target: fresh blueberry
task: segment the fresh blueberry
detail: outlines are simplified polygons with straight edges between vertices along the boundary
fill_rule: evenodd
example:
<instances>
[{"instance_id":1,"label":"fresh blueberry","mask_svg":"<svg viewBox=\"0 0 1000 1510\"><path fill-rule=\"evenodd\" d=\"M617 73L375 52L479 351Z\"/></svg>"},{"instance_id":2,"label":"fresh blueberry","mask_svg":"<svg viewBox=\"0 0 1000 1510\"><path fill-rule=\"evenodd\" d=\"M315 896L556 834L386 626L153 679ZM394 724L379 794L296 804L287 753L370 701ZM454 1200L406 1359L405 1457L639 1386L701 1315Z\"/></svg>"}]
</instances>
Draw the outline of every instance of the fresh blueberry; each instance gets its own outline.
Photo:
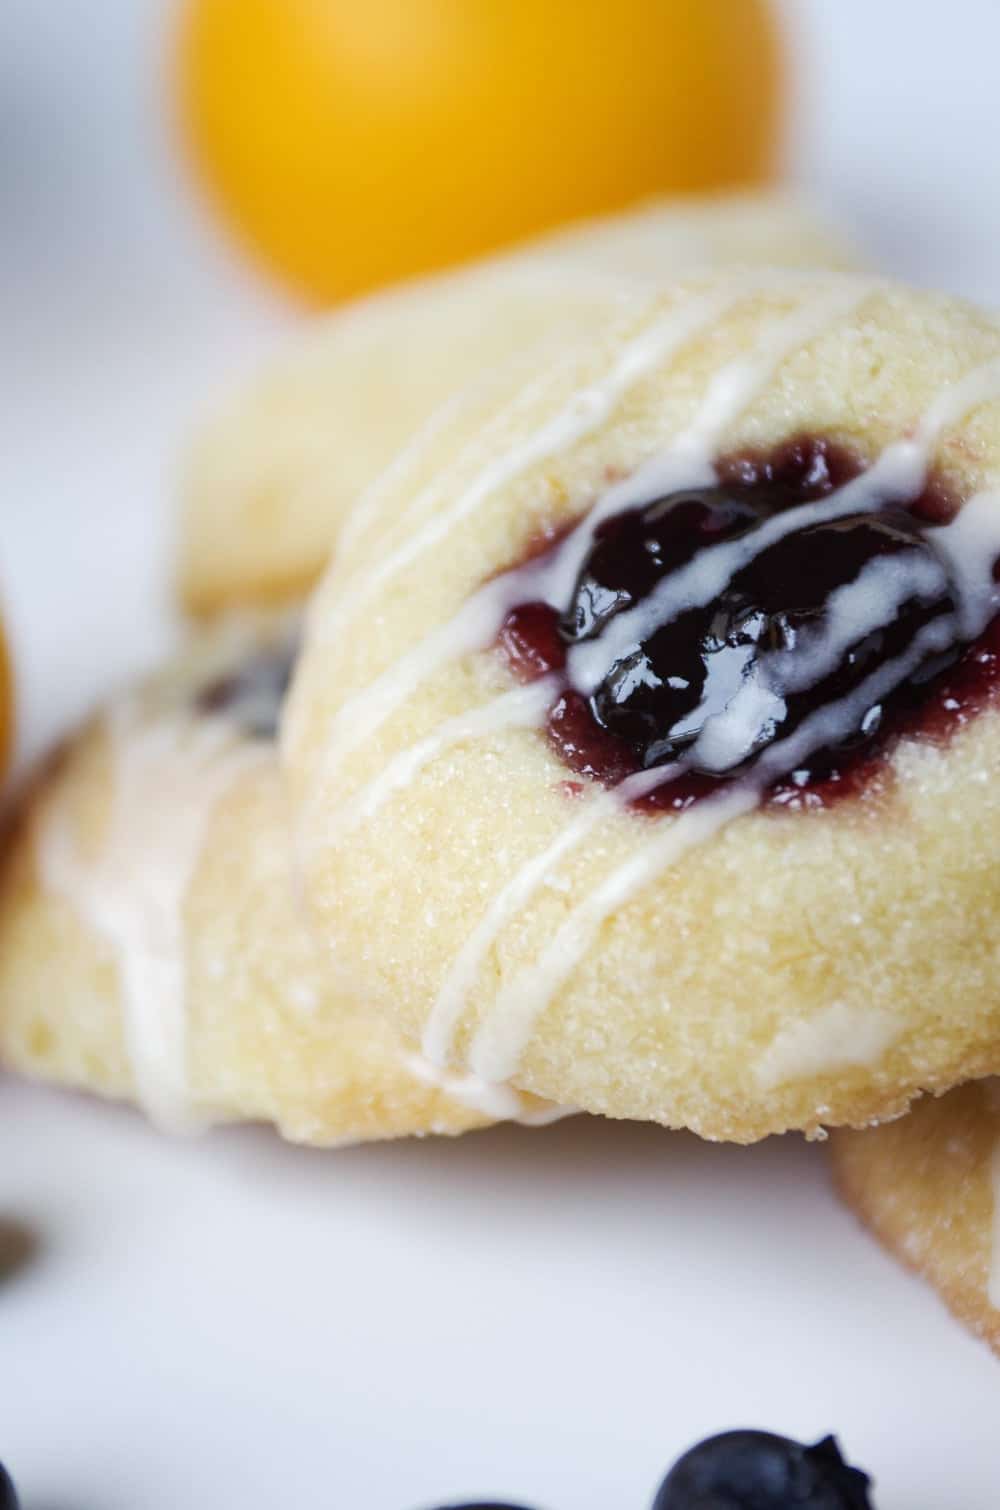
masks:
<instances>
[{"instance_id":1,"label":"fresh blueberry","mask_svg":"<svg viewBox=\"0 0 1000 1510\"><path fill-rule=\"evenodd\" d=\"M869 1478L865 1473L846 1464L832 1435L811 1447L770 1433L741 1429L709 1438L682 1456L663 1481L652 1510L873 1510L868 1494Z\"/></svg>"},{"instance_id":2,"label":"fresh blueberry","mask_svg":"<svg viewBox=\"0 0 1000 1510\"><path fill-rule=\"evenodd\" d=\"M513 1505L506 1503L476 1501L478 1502L440 1507L439 1510L527 1510L527 1507Z\"/></svg>"},{"instance_id":3,"label":"fresh blueberry","mask_svg":"<svg viewBox=\"0 0 1000 1510\"><path fill-rule=\"evenodd\" d=\"M0 1510L19 1510L19 1502L11 1479L0 1463Z\"/></svg>"}]
</instances>

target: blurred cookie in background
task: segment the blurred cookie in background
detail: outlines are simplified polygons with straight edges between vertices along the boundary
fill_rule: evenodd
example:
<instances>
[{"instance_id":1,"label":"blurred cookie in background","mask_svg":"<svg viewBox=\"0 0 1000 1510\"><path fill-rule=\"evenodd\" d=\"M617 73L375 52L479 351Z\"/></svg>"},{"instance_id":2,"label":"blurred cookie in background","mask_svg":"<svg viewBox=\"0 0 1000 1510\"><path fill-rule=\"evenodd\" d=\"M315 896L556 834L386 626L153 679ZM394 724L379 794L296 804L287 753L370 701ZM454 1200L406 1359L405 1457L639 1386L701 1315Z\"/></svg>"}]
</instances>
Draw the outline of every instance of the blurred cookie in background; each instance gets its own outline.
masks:
<instances>
[{"instance_id":1,"label":"blurred cookie in background","mask_svg":"<svg viewBox=\"0 0 1000 1510\"><path fill-rule=\"evenodd\" d=\"M508 254L384 292L316 319L294 345L222 408L197 439L183 474L179 572L181 595L190 611L208 615L233 604L293 600L308 590L324 566L353 504L445 402L492 375L497 367L519 357L527 375L564 353L582 335L647 303L657 285L688 273L736 265L845 268L858 263L845 237L792 197L771 192L649 202L622 214L569 227Z\"/></svg>"},{"instance_id":2,"label":"blurred cookie in background","mask_svg":"<svg viewBox=\"0 0 1000 1510\"><path fill-rule=\"evenodd\" d=\"M469 1078L435 1076L384 1021L338 985L302 917L295 887L285 800L274 747L278 714L299 643L295 626L280 620L230 621L196 638L169 668L107 707L41 771L23 801L0 861L0 1063L26 1075L139 1103L156 1122L175 1131L218 1121L271 1121L293 1141L328 1145L424 1133L457 1133L499 1119L545 1120L552 1114L527 1097L493 1095Z\"/></svg>"}]
</instances>

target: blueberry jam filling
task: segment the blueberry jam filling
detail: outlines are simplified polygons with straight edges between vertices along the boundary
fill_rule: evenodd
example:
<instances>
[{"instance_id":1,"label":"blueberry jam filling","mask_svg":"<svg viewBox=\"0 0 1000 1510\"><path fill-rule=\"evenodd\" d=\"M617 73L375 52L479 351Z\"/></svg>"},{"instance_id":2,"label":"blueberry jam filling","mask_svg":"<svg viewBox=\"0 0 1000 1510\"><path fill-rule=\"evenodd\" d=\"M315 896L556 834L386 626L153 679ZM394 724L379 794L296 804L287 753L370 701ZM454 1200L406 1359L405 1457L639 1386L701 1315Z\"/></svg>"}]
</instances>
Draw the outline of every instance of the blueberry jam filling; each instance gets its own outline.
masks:
<instances>
[{"instance_id":1,"label":"blueberry jam filling","mask_svg":"<svg viewBox=\"0 0 1000 1510\"><path fill-rule=\"evenodd\" d=\"M663 771L663 781L637 800L642 807L679 809L735 780L753 780L768 803L817 807L865 788L882 773L894 741L904 732L938 739L968 718L994 692L1000 648L992 592L968 581L968 545L956 547L958 508L936 483L905 504L864 485L861 465L849 451L822 439L802 439L771 455L728 458L718 464L714 484L669 494L606 518L595 528L567 599L550 592L512 607L501 630L500 645L516 673L526 681L554 673L559 685L548 718L549 739L569 769L612 786L645 770ZM532 558L526 582L560 582L559 559L572 533Z\"/></svg>"},{"instance_id":2,"label":"blueberry jam filling","mask_svg":"<svg viewBox=\"0 0 1000 1510\"><path fill-rule=\"evenodd\" d=\"M196 698L196 711L207 716L221 716L236 724L248 737L264 741L277 739L280 712L289 687L299 648L297 639L290 639L280 644L262 648L235 668L203 687Z\"/></svg>"}]
</instances>

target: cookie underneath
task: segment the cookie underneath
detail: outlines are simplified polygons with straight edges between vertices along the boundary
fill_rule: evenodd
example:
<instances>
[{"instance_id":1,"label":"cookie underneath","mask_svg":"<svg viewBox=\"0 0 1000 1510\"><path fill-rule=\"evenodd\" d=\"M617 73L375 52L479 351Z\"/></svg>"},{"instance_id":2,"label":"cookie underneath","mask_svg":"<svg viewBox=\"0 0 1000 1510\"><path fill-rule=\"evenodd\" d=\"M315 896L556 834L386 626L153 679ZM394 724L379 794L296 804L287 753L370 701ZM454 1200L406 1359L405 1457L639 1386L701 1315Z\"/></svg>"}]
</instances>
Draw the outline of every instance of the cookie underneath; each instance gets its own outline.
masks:
<instances>
[{"instance_id":1,"label":"cookie underneath","mask_svg":"<svg viewBox=\"0 0 1000 1510\"><path fill-rule=\"evenodd\" d=\"M458 1133L503 1117L539 1114L528 1100L497 1102L468 1081L438 1078L412 1054L392 1027L336 982L336 970L321 956L304 922L293 876L285 797L273 742L277 715L296 647L283 624L239 623L201 637L166 671L104 711L37 774L5 840L0 875L0 1059L6 1067L37 1078L139 1103L163 1126L180 1129L217 1121L265 1121L295 1141L325 1145L427 1133Z\"/></svg>"},{"instance_id":2,"label":"cookie underneath","mask_svg":"<svg viewBox=\"0 0 1000 1510\"><path fill-rule=\"evenodd\" d=\"M938 1099L922 1099L904 1119L865 1131L838 1131L830 1138L829 1153L834 1180L839 1194L890 1253L932 1285L955 1316L1000 1354L1000 1082L991 1080L961 1087Z\"/></svg>"}]
</instances>

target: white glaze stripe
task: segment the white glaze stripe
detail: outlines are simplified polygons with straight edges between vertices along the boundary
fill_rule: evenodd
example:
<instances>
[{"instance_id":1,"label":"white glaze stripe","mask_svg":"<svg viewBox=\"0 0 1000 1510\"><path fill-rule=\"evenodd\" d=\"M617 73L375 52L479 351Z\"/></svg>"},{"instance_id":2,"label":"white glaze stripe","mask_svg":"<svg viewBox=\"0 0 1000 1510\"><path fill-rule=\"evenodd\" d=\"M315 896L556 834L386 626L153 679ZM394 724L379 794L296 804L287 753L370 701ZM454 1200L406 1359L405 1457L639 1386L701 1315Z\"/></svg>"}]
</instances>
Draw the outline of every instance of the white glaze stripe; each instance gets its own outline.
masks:
<instances>
[{"instance_id":1,"label":"white glaze stripe","mask_svg":"<svg viewBox=\"0 0 1000 1510\"><path fill-rule=\"evenodd\" d=\"M944 431L968 416L985 403L996 401L1000 392L1000 358L994 358L972 369L938 395L929 407L919 424L914 438L918 446L925 452L936 443Z\"/></svg>"},{"instance_id":2,"label":"white glaze stripe","mask_svg":"<svg viewBox=\"0 0 1000 1510\"><path fill-rule=\"evenodd\" d=\"M556 414L523 442L492 462L464 492L451 510L434 518L420 537L415 537L359 584L352 595L353 604L366 597L375 573L381 583L412 558L416 549L425 550L497 490L539 463L578 442L604 423L631 387L668 360L736 305L768 285L760 276L721 293L702 296L661 318L625 347L609 374L580 391ZM328 790L333 770L344 756L364 741L421 682L457 655L486 647L497 633L511 598L510 574L489 584L466 603L453 620L437 629L366 688L346 700L332 721L330 747L321 785Z\"/></svg>"},{"instance_id":3,"label":"white glaze stripe","mask_svg":"<svg viewBox=\"0 0 1000 1510\"><path fill-rule=\"evenodd\" d=\"M403 550L419 556L418 542L431 536L427 549L440 538L441 500L453 476L461 476L466 467L488 452L496 441L546 387L545 376L534 376L462 446L448 467L405 500L396 515L396 523L414 521L415 531ZM342 533L338 558L378 516L383 497L421 460L454 417L465 409L469 397L462 391L446 401L370 489L359 509L351 511L352 531ZM328 643L342 634L345 624L367 604L381 586L406 564L397 552L358 580L345 586L331 610L325 614L322 626L323 640ZM431 512L431 517L421 530L419 526Z\"/></svg>"},{"instance_id":4,"label":"white glaze stripe","mask_svg":"<svg viewBox=\"0 0 1000 1510\"><path fill-rule=\"evenodd\" d=\"M496 579L466 602L451 620L433 630L410 651L399 658L361 692L348 698L331 721L331 741L327 751L317 798L320 804L330 799L337 767L345 755L372 736L391 714L438 669L454 660L458 655L488 648L495 638L504 616L504 606L509 596L509 586L501 579ZM316 828L310 824L314 844L316 840Z\"/></svg>"},{"instance_id":5,"label":"white glaze stripe","mask_svg":"<svg viewBox=\"0 0 1000 1510\"><path fill-rule=\"evenodd\" d=\"M720 595L735 575L773 544L804 526L828 522L865 508L872 498L907 497L914 472L912 441L889 447L868 470L825 499L782 511L748 534L703 550L677 571L663 578L644 600L616 616L599 639L573 647L568 658L569 679L576 690L590 694L629 646L646 639L685 610L705 605Z\"/></svg>"},{"instance_id":6,"label":"white glaze stripe","mask_svg":"<svg viewBox=\"0 0 1000 1510\"><path fill-rule=\"evenodd\" d=\"M998 587L993 576L993 565L996 559L998 519L1000 515L1000 491L985 490L966 501L953 523L935 532L934 545L948 557L955 577L964 584L964 601L959 606L963 637L972 640L985 628L996 602Z\"/></svg>"},{"instance_id":7,"label":"white glaze stripe","mask_svg":"<svg viewBox=\"0 0 1000 1510\"><path fill-rule=\"evenodd\" d=\"M735 786L722 796L705 800L664 825L630 860L609 875L570 915L535 964L519 972L500 992L472 1042L468 1063L473 1071L489 1081L507 1081L514 1073L540 1013L589 947L602 922L692 848L700 846L738 816L755 808L759 798L755 788Z\"/></svg>"},{"instance_id":8,"label":"white glaze stripe","mask_svg":"<svg viewBox=\"0 0 1000 1510\"><path fill-rule=\"evenodd\" d=\"M755 342L753 350L725 365L711 381L697 415L677 444L700 458L712 452L724 434L789 357L804 350L836 324L857 311L881 285L881 279L853 280L844 286L834 286L831 290L765 326Z\"/></svg>"},{"instance_id":9,"label":"white glaze stripe","mask_svg":"<svg viewBox=\"0 0 1000 1510\"><path fill-rule=\"evenodd\" d=\"M338 624L356 613L387 582L445 538L458 524L477 511L492 494L534 466L565 449L605 421L626 391L663 360L677 340L681 323L675 314L661 319L625 348L612 372L603 380L578 391L567 405L519 446L509 449L487 464L449 508L440 509L396 551L380 562L349 592L333 614ZM545 385L540 377L527 385L528 394L538 393ZM515 410L524 399L520 394L506 410Z\"/></svg>"},{"instance_id":10,"label":"white glaze stripe","mask_svg":"<svg viewBox=\"0 0 1000 1510\"><path fill-rule=\"evenodd\" d=\"M766 327L751 353L730 363L712 380L697 416L684 437L684 449L707 454L725 429L751 400L755 392L790 354L805 347L838 320L854 312L881 284L873 279L838 287ZM344 613L353 611L381 585L449 533L450 529L496 489L486 470L449 512L436 515L422 537L417 536L364 580L357 599L353 597L339 607L335 616L339 624ZM503 412L494 428L501 430L506 419L547 386L545 376L532 383ZM616 401L631 384L630 379L602 410L601 421L605 419ZM588 543L602 515L594 514L589 517ZM726 312L735 301L728 295L716 310L717 316ZM538 434L542 457L551 454L542 430ZM668 358L683 340L658 356L657 365ZM743 289L741 298L752 290Z\"/></svg>"},{"instance_id":11,"label":"white glaze stripe","mask_svg":"<svg viewBox=\"0 0 1000 1510\"><path fill-rule=\"evenodd\" d=\"M153 1119L175 1131L192 1127L194 1120L188 1092L186 1026L186 953L183 908L213 807L239 776L261 760L266 746L249 743L221 719L200 727L187 719L166 727L138 724L128 709L108 719L112 756L112 806L101 848L92 861L83 859L71 841L65 812L56 809L43 831L40 848L40 870L45 887L66 899L81 919L107 942L117 965L126 1038L138 1097Z\"/></svg>"},{"instance_id":12,"label":"white glaze stripe","mask_svg":"<svg viewBox=\"0 0 1000 1510\"><path fill-rule=\"evenodd\" d=\"M876 1064L901 1034L903 1025L898 1017L873 1007L853 1007L843 1002L833 1002L808 1019L792 1021L779 1030L753 1066L753 1075L758 1088L766 1091L785 1084L842 1068Z\"/></svg>"},{"instance_id":13,"label":"white glaze stripe","mask_svg":"<svg viewBox=\"0 0 1000 1510\"><path fill-rule=\"evenodd\" d=\"M929 603L949 592L943 565L914 551L901 556L876 556L865 565L854 580L833 591L826 602L824 633L800 634L796 645L765 657L764 666L785 694L806 689L836 669L846 652L874 630L891 622L905 602L915 599Z\"/></svg>"},{"instance_id":14,"label":"white glaze stripe","mask_svg":"<svg viewBox=\"0 0 1000 1510\"><path fill-rule=\"evenodd\" d=\"M813 750L835 742L856 725L864 711L919 666L930 655L950 644L954 630L948 619L938 619L923 628L904 653L879 667L846 697L810 715L790 737L774 745L761 756L752 778L674 819L663 833L654 836L577 906L535 966L523 968L509 985L502 989L474 1039L470 1055L471 1068L486 1079L505 1080L513 1074L536 1021L559 986L573 973L604 920L615 910L697 844L703 843L736 817L754 809L767 785L780 773L807 759ZM1000 548L1000 497L977 494L972 524L966 527L967 540L981 542L985 500L992 498L993 558ZM979 633L998 606L995 590L980 600ZM962 532L963 510L946 532L957 538ZM704 823L689 823L702 812L708 812ZM461 1013L450 1004L451 1021L456 1022ZM446 1055L448 1046L435 1043L436 1053ZM642 774L655 778L656 770Z\"/></svg>"},{"instance_id":15,"label":"white glaze stripe","mask_svg":"<svg viewBox=\"0 0 1000 1510\"><path fill-rule=\"evenodd\" d=\"M907 500L918 495L925 483L933 449L943 430L980 404L1000 399L1000 362L989 362L969 373L931 405L911 438L888 445L873 466L821 502L808 503L780 513L749 534L703 550L681 569L664 578L642 603L616 616L600 639L572 648L568 661L571 682L575 689L587 695L600 683L628 646L646 639L685 610L709 603L723 591L734 575L772 545L803 526L828 522L871 506L872 500Z\"/></svg>"},{"instance_id":16,"label":"white glaze stripe","mask_svg":"<svg viewBox=\"0 0 1000 1510\"><path fill-rule=\"evenodd\" d=\"M716 798L709 798L674 819L579 903L535 965L523 968L500 993L474 1038L469 1058L470 1067L487 1080L505 1081L514 1075L535 1023L561 985L572 975L591 945L602 923L617 909L674 865L685 853L707 841L736 818L755 809L770 782L808 758L810 752L836 742L857 725L864 711L915 670L927 657L949 644L952 636L947 620L935 620L921 631L901 655L883 664L845 697L809 716L790 737L771 746L761 755L752 775ZM995 519L996 545L1000 550L1000 519Z\"/></svg>"},{"instance_id":17,"label":"white glaze stripe","mask_svg":"<svg viewBox=\"0 0 1000 1510\"><path fill-rule=\"evenodd\" d=\"M830 324L856 310L878 286L873 280L835 289L830 295L795 311L766 330L751 355L737 359L716 376L689 430L666 453L655 457L628 480L609 491L566 542L571 565L559 571L557 586L549 585L547 598L561 608L601 519L641 499L710 479L713 473L708 453L722 432L752 400L755 392L791 353L817 338ZM443 984L425 1030L424 1052L433 1062L446 1063L454 1031L483 960L502 928L527 902L561 858L575 848L604 816L627 805L639 792L608 793L594 800L548 849L532 859L499 893L460 951ZM667 778L662 776L643 789L650 790Z\"/></svg>"},{"instance_id":18,"label":"white glaze stripe","mask_svg":"<svg viewBox=\"0 0 1000 1510\"><path fill-rule=\"evenodd\" d=\"M419 1055L408 1055L405 1065L411 1075L420 1082L440 1090L455 1102L496 1121L513 1121L529 1127L547 1126L576 1114L577 1109L539 1101L533 1105L530 1099L509 1086L490 1083L473 1074L451 1074L442 1070Z\"/></svg>"},{"instance_id":19,"label":"white glaze stripe","mask_svg":"<svg viewBox=\"0 0 1000 1510\"><path fill-rule=\"evenodd\" d=\"M606 805L598 799L545 851L531 860L501 889L457 956L442 985L425 1029L424 1053L437 1063L447 1063L454 1034L479 969L501 930L545 883L555 865L591 832L596 823L615 809L615 796L610 793ZM861 509L875 496L917 495L924 484L932 447L944 427L962 416L967 409L998 395L1000 364L991 363L968 374L954 388L934 401L917 427L914 438L889 446L872 468L823 503L802 506L771 521L777 539L783 522L793 518L797 526ZM996 533L997 504L989 498L969 500L952 526L937 532L936 538L968 581L977 559L985 580L990 558L984 536L990 527ZM719 394L740 394L746 403L752 395L745 362L740 362L740 381L721 381L710 403L714 411L719 407ZM723 767L737 755L731 737L727 743L718 730L704 736L701 743L712 740L716 749L700 752ZM628 480L640 496L656 496L666 480L637 477ZM772 337L764 364L765 373L773 368L784 345ZM787 339L796 337L803 326L801 311L785 322ZM596 512L603 516L636 500L617 496L610 507L599 504ZM720 592L734 567L731 559L711 591ZM931 645L944 626L934 624L919 646ZM704 435L719 433L702 419L694 425ZM690 474L673 480L673 486L692 486ZM718 555L726 549L718 547L702 556ZM572 573L574 581L581 562L574 561ZM682 456L687 449L683 440L676 449ZM962 549L961 540L967 540L975 549ZM729 724L737 722L740 710L735 710ZM629 617L620 614L611 627ZM654 466L662 467L662 458L655 458ZM980 632L965 625L966 634ZM810 332L816 333L816 322L810 322ZM763 530L750 537L756 542ZM618 496L621 486L610 491Z\"/></svg>"},{"instance_id":20,"label":"white glaze stripe","mask_svg":"<svg viewBox=\"0 0 1000 1510\"><path fill-rule=\"evenodd\" d=\"M546 598L561 607L600 520L622 508L680 486L692 486L713 475L709 447L790 351L814 338L828 321L846 313L871 291L872 284L838 290L835 298L799 309L767 330L752 358L740 358L715 377L695 422L672 446L623 483L607 492L557 554L558 571L548 574ZM432 672L452 658L489 645L514 599L499 578L468 602L452 622L438 630L363 693L348 700L335 721L331 763L366 737ZM810 523L853 510L872 497L913 497L922 485L933 446L945 426L971 409L999 395L1000 363L993 362L969 374L933 402L911 438L889 447L872 469L825 503L788 511L772 523L776 539L801 521ZM653 854L683 853L689 846L688 834L708 833L719 813L748 811L758 802L759 788L743 785L681 817L585 900L559 933L564 945L578 936L590 939L628 875L645 874L642 862ZM516 450L483 474L457 504L463 518L494 489L561 447L571 444L593 426L585 414L582 432L572 406L529 439L520 464ZM576 952L563 950L560 962L554 945L547 949L533 971L522 971L518 981L534 981L527 1006L518 1009L528 1028L548 998L542 988L551 977L553 990L575 966ZM509 1047L519 1036L508 1034L506 1050L490 1046L490 1035L502 1011L489 1014L473 1043L473 1063L489 1066L489 1079L506 1078L500 1067L520 1052ZM437 1021L428 1030L428 1043L437 1059L444 1059L463 999L456 992L438 1003ZM525 889L529 895L544 874L536 856L525 879L515 877L489 914L504 922ZM705 592L705 559L724 551L727 558L722 584L730 578L733 566L729 548L719 547L696 560ZM518 578L518 600L541 573L530 566L508 576ZM485 929L476 931L476 944L460 971L489 946ZM941 629L937 623L911 647L923 655ZM830 709L806 722L799 734L815 724L818 730L828 728ZM767 545L766 526L751 537L757 550ZM561 835L553 847L558 858L573 845ZM415 557L407 554L394 558L393 572ZM901 657L888 668L895 677L909 657ZM657 874L669 860L654 865L651 875ZM431 522L431 531L441 528L440 520ZM670 582L676 592L678 573ZM544 456L536 448L544 440ZM580 823L590 824L590 813Z\"/></svg>"},{"instance_id":21,"label":"white glaze stripe","mask_svg":"<svg viewBox=\"0 0 1000 1510\"><path fill-rule=\"evenodd\" d=\"M558 687L557 679L550 676L500 695L488 703L444 721L433 733L396 755L374 778L334 811L324 833L324 842L330 842L334 835L340 836L372 818L394 794L410 785L419 773L450 748L518 727L537 727L543 724Z\"/></svg>"},{"instance_id":22,"label":"white glaze stripe","mask_svg":"<svg viewBox=\"0 0 1000 1510\"><path fill-rule=\"evenodd\" d=\"M437 439L461 406L464 394L458 394L444 403L428 418L376 479L365 489L348 513L341 531L336 553L338 557L348 551L363 534L377 514L384 497L432 448Z\"/></svg>"},{"instance_id":23,"label":"white glaze stripe","mask_svg":"<svg viewBox=\"0 0 1000 1510\"><path fill-rule=\"evenodd\" d=\"M950 583L942 563L919 556L909 558L875 557L853 582L831 594L823 632L803 633L792 649L761 656L721 711L709 713L714 695L709 674L703 701L668 732L676 739L697 735L688 755L700 769L723 774L738 767L753 753L754 741L770 719L776 728L787 713L787 696L804 687L814 686L837 667L851 646L892 621L901 603L918 597L941 608L932 627L921 631L920 645L942 650L962 635L959 619L943 610L950 594ZM831 731L834 742L850 731L836 724ZM848 705L848 719L853 720L856 710ZM963 525L957 522L948 529L957 532ZM828 710L839 718L837 703ZM902 660L890 662L895 672Z\"/></svg>"},{"instance_id":24,"label":"white glaze stripe","mask_svg":"<svg viewBox=\"0 0 1000 1510\"><path fill-rule=\"evenodd\" d=\"M658 769L640 772L608 790L599 789L586 799L583 811L567 824L557 838L546 848L527 861L499 891L451 964L427 1021L422 1046L425 1057L434 1064L445 1065L450 1056L454 1034L486 956L504 927L523 909L538 890L551 883L557 865L591 834L604 819L627 809L630 804L672 779L680 772Z\"/></svg>"},{"instance_id":25,"label":"white glaze stripe","mask_svg":"<svg viewBox=\"0 0 1000 1510\"><path fill-rule=\"evenodd\" d=\"M618 512L686 488L712 485L715 479L712 454L725 432L751 403L758 392L791 356L816 340L825 330L861 306L880 286L877 280L852 281L846 288L840 287L776 321L761 334L752 352L734 359L716 374L688 428L633 473L607 491L567 537L540 585L540 595L561 608L568 600L600 523Z\"/></svg>"}]
</instances>

